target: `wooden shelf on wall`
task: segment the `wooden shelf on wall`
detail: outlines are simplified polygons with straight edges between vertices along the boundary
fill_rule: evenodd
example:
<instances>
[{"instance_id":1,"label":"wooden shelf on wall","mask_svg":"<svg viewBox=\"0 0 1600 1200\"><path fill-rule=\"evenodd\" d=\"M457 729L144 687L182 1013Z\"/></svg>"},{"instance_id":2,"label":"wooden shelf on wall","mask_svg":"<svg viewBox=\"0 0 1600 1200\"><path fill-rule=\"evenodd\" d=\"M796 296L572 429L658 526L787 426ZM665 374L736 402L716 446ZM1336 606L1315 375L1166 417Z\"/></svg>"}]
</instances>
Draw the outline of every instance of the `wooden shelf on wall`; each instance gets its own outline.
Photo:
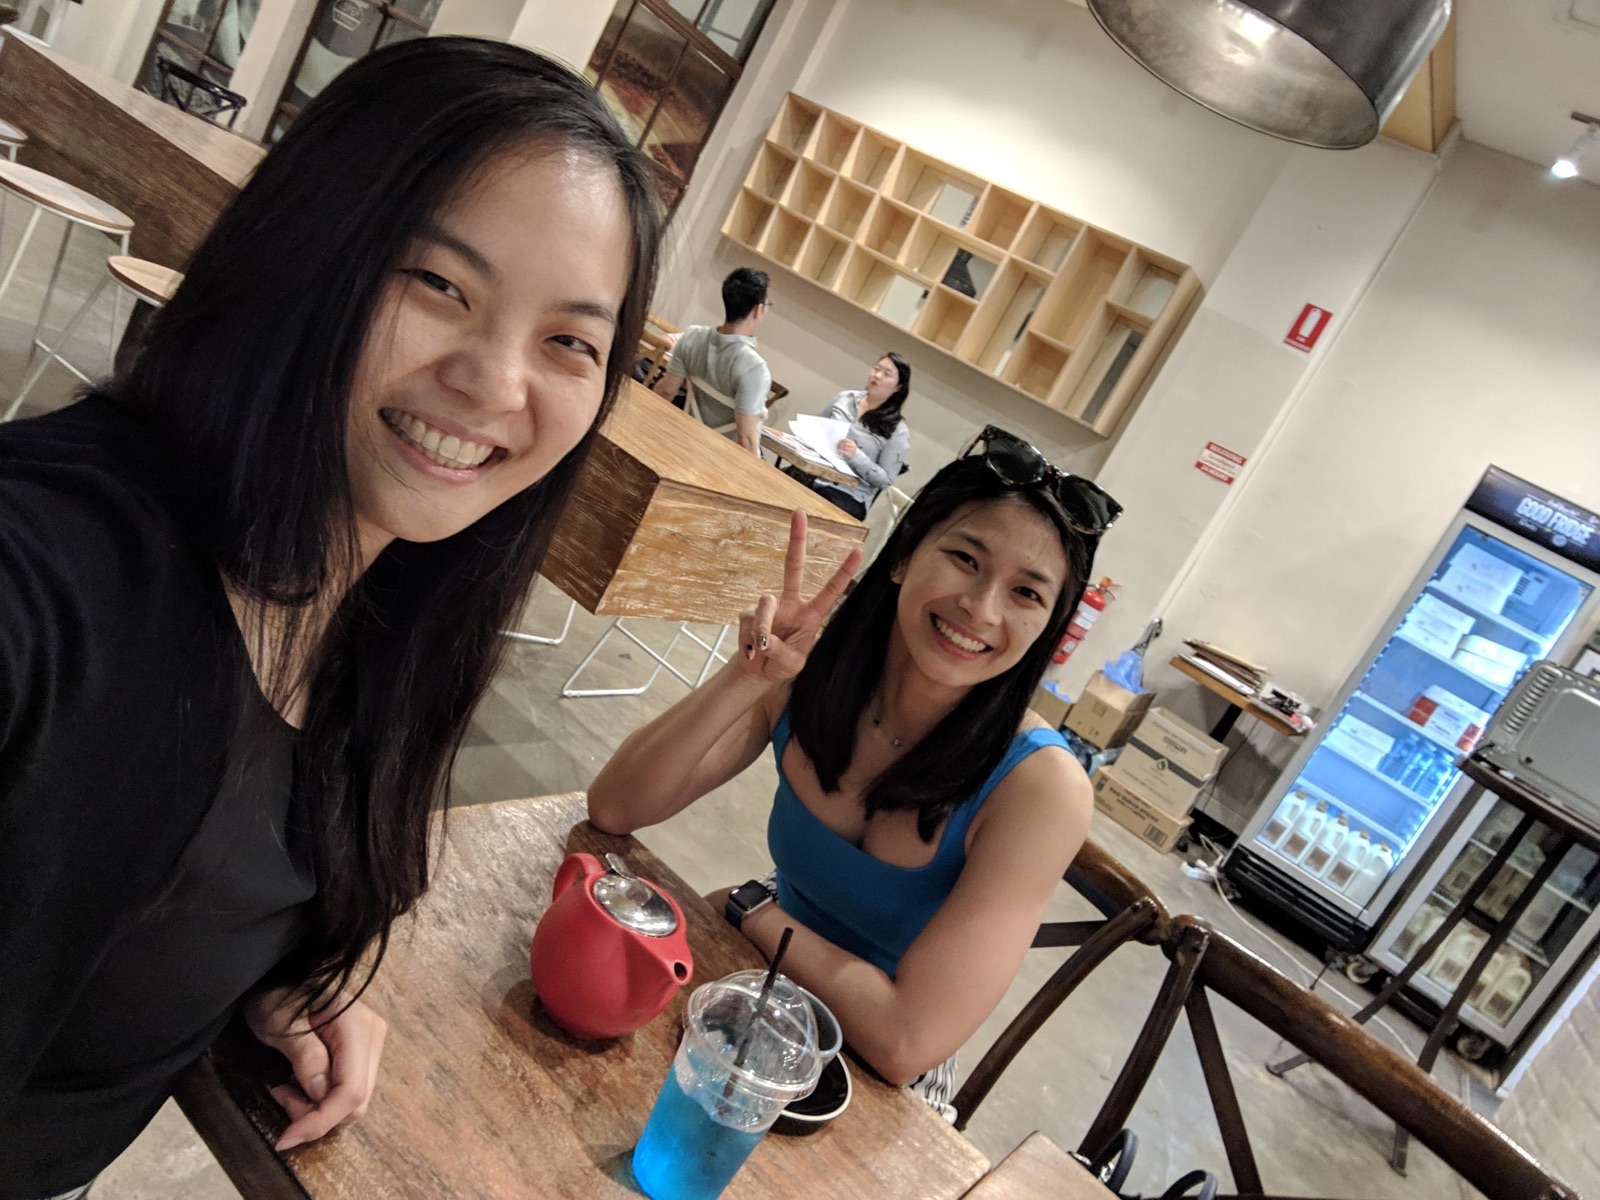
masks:
<instances>
[{"instance_id":1,"label":"wooden shelf on wall","mask_svg":"<svg viewBox=\"0 0 1600 1200\"><path fill-rule=\"evenodd\" d=\"M1183 263L989 182L792 93L782 103L721 231L727 238L893 325L899 330L1106 437L1117 427L1193 307L1201 289L1194 271Z\"/></svg>"}]
</instances>

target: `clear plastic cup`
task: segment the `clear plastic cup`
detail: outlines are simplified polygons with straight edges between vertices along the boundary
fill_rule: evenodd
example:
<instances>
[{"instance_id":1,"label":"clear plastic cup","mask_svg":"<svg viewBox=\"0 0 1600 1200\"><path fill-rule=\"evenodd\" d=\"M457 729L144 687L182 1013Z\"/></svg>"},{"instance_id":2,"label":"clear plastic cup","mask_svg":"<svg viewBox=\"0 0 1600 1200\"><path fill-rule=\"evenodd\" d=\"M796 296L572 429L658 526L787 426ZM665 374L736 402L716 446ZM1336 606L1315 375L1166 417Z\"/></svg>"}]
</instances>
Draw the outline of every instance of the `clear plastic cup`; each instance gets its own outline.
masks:
<instances>
[{"instance_id":1,"label":"clear plastic cup","mask_svg":"<svg viewBox=\"0 0 1600 1200\"><path fill-rule=\"evenodd\" d=\"M755 1010L766 972L751 969L696 988L688 1003L683 1039L633 1156L634 1177L651 1200L716 1200L786 1105L813 1090L825 1059L819 1051L816 1019L803 991L780 974L759 1014Z\"/></svg>"}]
</instances>

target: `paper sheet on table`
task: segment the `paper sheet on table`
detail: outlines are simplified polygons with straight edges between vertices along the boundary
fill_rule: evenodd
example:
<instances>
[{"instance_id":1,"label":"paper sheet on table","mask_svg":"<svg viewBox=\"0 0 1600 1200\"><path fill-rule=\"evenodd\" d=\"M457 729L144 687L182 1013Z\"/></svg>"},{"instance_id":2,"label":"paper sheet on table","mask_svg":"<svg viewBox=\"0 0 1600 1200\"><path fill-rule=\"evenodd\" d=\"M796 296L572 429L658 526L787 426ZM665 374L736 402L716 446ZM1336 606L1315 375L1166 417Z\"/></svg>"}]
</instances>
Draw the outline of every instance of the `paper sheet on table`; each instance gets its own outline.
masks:
<instances>
[{"instance_id":1,"label":"paper sheet on table","mask_svg":"<svg viewBox=\"0 0 1600 1200\"><path fill-rule=\"evenodd\" d=\"M838 470L849 473L851 469L849 463L838 455L836 449L838 442L848 437L850 427L847 421L802 414L790 419L790 427L794 434L828 464Z\"/></svg>"},{"instance_id":2,"label":"paper sheet on table","mask_svg":"<svg viewBox=\"0 0 1600 1200\"><path fill-rule=\"evenodd\" d=\"M794 460L808 462L815 465L829 466L828 460L794 435L768 426L762 426L763 435L771 439L783 448L785 455Z\"/></svg>"}]
</instances>

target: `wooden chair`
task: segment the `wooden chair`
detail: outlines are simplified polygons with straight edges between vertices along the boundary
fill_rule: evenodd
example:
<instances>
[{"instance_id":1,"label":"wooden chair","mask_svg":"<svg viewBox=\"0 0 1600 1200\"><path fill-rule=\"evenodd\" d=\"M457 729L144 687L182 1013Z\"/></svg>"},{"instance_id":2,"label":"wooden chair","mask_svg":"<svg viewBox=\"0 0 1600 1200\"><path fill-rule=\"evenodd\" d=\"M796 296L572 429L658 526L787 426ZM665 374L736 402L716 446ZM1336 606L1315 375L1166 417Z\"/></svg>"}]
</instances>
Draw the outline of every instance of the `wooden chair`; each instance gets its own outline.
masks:
<instances>
[{"instance_id":1,"label":"wooden chair","mask_svg":"<svg viewBox=\"0 0 1600 1200\"><path fill-rule=\"evenodd\" d=\"M952 1102L958 1114L954 1127L964 1131L973 1114L1023 1047L1087 976L1121 946L1132 940L1156 946L1163 938L1171 917L1147 885L1094 842L1088 839L1062 878L1100 911L1105 919L1041 924L1032 944L1034 948L1076 946L1075 952L1047 980L1000 1035L974 1069Z\"/></svg>"},{"instance_id":2,"label":"wooden chair","mask_svg":"<svg viewBox=\"0 0 1600 1200\"><path fill-rule=\"evenodd\" d=\"M1169 922L1160 943L1171 964L1151 1013L1104 1105L1085 1135L1079 1153L1096 1148L1124 1126L1167 1041L1180 1010L1186 1015L1239 1197L1267 1198L1211 1007L1209 993L1216 993L1318 1062L1433 1151L1456 1172L1491 1200L1578 1200L1577 1194L1545 1171L1507 1137L1443 1089L1413 1062L1371 1035L1365 1028L1196 916L1180 915Z\"/></svg>"}]
</instances>

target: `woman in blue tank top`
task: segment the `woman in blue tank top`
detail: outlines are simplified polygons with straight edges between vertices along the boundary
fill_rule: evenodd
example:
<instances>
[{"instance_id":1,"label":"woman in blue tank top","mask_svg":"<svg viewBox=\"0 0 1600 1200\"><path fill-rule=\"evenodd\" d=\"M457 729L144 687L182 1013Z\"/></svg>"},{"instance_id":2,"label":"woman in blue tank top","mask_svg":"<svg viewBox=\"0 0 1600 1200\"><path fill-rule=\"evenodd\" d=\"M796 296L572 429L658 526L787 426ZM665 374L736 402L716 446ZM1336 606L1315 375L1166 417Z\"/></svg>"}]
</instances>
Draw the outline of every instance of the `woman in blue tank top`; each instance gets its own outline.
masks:
<instances>
[{"instance_id":1,"label":"woman in blue tank top","mask_svg":"<svg viewBox=\"0 0 1600 1200\"><path fill-rule=\"evenodd\" d=\"M806 517L794 513L782 596L765 596L741 618L739 655L704 686L628 738L595 780L589 794L590 819L619 834L664 820L744 770L771 744L780 778L767 838L777 869L767 902L756 883L712 898L764 953L773 953L786 925L796 928L783 969L832 1008L854 1050L890 1082L913 1084L936 1106L947 1100L955 1053L997 1006L1021 963L1056 885L1086 836L1092 812L1091 786L1059 735L1028 711L1028 703L1090 575L1095 545L1121 508L1094 484L1060 472L1027 443L991 426L923 489L859 584L822 626L859 562L854 553L814 599L803 599Z\"/></svg>"}]
</instances>

